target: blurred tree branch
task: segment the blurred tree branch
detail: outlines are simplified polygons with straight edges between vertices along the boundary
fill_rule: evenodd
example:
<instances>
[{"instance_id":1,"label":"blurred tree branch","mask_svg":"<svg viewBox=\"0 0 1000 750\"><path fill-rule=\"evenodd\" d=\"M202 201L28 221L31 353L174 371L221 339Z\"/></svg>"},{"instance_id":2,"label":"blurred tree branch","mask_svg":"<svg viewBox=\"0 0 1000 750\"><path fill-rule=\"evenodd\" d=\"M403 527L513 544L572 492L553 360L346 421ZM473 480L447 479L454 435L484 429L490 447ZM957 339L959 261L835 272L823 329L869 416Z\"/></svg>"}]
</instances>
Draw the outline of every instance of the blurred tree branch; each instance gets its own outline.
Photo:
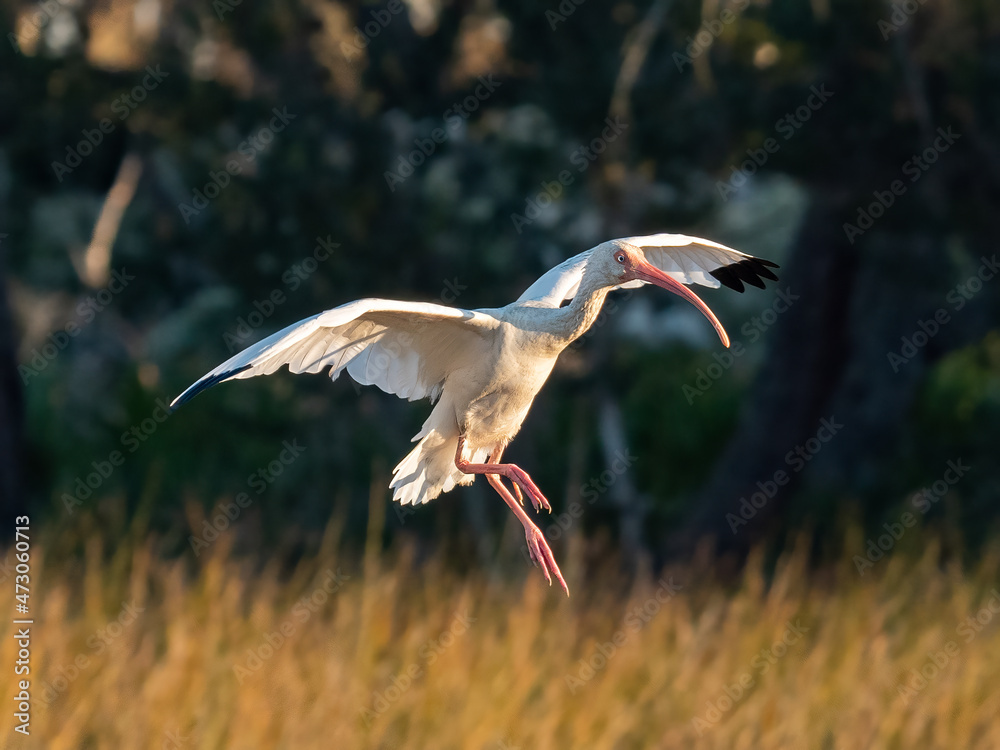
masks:
<instances>
[{"instance_id":1,"label":"blurred tree branch","mask_svg":"<svg viewBox=\"0 0 1000 750\"><path fill-rule=\"evenodd\" d=\"M70 255L82 281L93 289L103 287L109 280L112 247L116 238L125 212L133 198L141 176L143 167L141 158L136 153L128 153L122 161L114 181L108 192L93 231L91 241L81 260Z\"/></svg>"}]
</instances>

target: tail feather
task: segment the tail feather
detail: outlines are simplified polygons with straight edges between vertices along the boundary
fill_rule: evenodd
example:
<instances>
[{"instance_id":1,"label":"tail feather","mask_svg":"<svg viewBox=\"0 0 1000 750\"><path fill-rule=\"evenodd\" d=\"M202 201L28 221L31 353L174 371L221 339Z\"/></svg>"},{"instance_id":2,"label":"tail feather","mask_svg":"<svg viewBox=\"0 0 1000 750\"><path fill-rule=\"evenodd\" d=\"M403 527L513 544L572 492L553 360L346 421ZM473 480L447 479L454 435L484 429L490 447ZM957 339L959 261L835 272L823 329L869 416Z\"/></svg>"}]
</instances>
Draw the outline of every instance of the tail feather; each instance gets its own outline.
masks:
<instances>
[{"instance_id":1,"label":"tail feather","mask_svg":"<svg viewBox=\"0 0 1000 750\"><path fill-rule=\"evenodd\" d=\"M465 473L456 468L455 461L459 437L459 427L455 418L455 410L446 388L444 392L413 441L419 441L415 447L394 469L390 487L393 491L393 499L403 505L413 505L424 504L460 484L467 485L474 481L475 475ZM484 462L489 451L485 449L472 451L467 457L474 462Z\"/></svg>"},{"instance_id":2,"label":"tail feather","mask_svg":"<svg viewBox=\"0 0 1000 750\"><path fill-rule=\"evenodd\" d=\"M475 475L463 473L455 465L454 460L458 443L458 437L446 438L433 429L424 435L418 444L394 469L390 488L394 490L393 499L403 505L414 505L426 503L459 484L466 485L474 481ZM480 449L469 458L474 462L485 461L488 451Z\"/></svg>"}]
</instances>

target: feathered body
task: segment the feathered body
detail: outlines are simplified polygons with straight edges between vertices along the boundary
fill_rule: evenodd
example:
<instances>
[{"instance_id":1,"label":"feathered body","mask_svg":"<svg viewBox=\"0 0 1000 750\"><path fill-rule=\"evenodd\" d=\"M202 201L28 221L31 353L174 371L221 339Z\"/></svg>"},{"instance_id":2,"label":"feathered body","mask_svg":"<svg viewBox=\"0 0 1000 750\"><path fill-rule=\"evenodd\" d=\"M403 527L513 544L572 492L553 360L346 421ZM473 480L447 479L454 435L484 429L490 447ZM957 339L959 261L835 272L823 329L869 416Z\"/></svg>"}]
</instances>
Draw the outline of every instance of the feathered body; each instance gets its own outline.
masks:
<instances>
[{"instance_id":1,"label":"feathered body","mask_svg":"<svg viewBox=\"0 0 1000 750\"><path fill-rule=\"evenodd\" d=\"M518 433L536 396L550 375L560 354L566 347L589 329L600 312L609 287L588 288L585 277L580 291L569 305L561 307L539 300L520 300L502 308L474 311L492 321L483 323L491 332L475 359L451 371L443 383L441 396L419 433L413 438L421 443L395 467L391 484L394 499L403 505L426 503L459 484L471 484L476 475L462 473L454 463L459 436L464 435L471 462L481 463L499 446L503 449Z\"/></svg>"}]
</instances>

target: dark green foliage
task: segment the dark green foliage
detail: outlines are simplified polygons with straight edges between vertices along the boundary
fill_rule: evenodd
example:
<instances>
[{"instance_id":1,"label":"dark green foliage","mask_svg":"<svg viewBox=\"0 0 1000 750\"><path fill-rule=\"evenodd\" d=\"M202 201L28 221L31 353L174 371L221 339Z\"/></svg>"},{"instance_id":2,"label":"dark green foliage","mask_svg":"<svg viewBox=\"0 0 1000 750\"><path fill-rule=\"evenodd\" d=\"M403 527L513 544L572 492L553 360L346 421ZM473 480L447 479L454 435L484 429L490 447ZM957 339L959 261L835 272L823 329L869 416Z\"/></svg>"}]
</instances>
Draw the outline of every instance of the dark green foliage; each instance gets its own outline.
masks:
<instances>
[{"instance_id":1,"label":"dark green foliage","mask_svg":"<svg viewBox=\"0 0 1000 750\"><path fill-rule=\"evenodd\" d=\"M366 295L447 302L467 307L499 306L514 299L544 269L610 236L674 230L751 243L771 228L746 208L746 197L776 175L791 175L802 200L827 202L845 223L900 175L904 163L933 140L937 128L953 126L962 137L850 251L864 265L878 250L878 238L925 237L939 251L887 256L893 284L924 294L930 314L996 243L1000 13L976 2L928 3L885 40L878 24L890 15L887 5L859 2L814 2L754 3L688 66L675 63L704 20L700 3L671 4L630 92L625 134L582 170L573 155L602 132L626 48L649 9L646 4L599 4L590 0L552 28L543 7L530 3L444 4L435 28L422 37L402 12L351 62L339 51L332 19L306 4L238 4L219 19L209 3L182 3L163 18L158 35L132 69L108 70L73 46L65 54L0 52L0 222L21 364L29 364L49 334L80 318L75 308L93 293L74 269L125 154L138 153L145 169L116 236L110 267L136 276L24 389L27 417L25 484L34 507L63 519L65 492L116 449L126 460L87 502L123 495L129 508L154 505L153 521L183 547L193 505L207 512L247 488L247 477L273 459L283 440L300 439L307 452L258 496L240 527L249 543L314 532L340 506L356 529L365 515L371 486L383 487L428 410L349 383L285 375L225 384L198 397L130 452L122 435L235 350L225 339L277 290L285 299L238 348L308 315ZM572 350L572 365L558 369L510 452L563 507L564 491L605 468L594 405L608 392L622 408L629 446L643 457L629 478L651 507L650 539L679 523L710 475L728 470L716 460L737 427L776 328L690 406L683 391L718 350L716 341L696 349L676 341L641 347L612 324ZM997 392L1000 372L996 349L997 278L913 362L912 406L892 424L893 443L854 435L876 459L873 472L846 475L836 487L808 477L787 518L827 521L843 496L862 502L872 523L902 504L954 453L970 456L977 469L956 491L956 520L979 531L995 525ZM384 177L437 128L450 126L445 113L477 91L477 76L490 73L501 85L393 190ZM180 210L284 107L294 118L216 197L187 221ZM782 144L753 181L722 202L717 185L770 137ZM853 345L862 340L870 309L896 330L875 286L848 289ZM220 72L195 75L192 46L210 38L229 66L248 65L250 83L242 88ZM90 157L60 181L52 166L104 117L116 125ZM564 169L574 176L551 210L518 230L511 218ZM160 65L170 75L121 121L113 104L143 81L145 64ZM723 320L734 325L771 303L773 293L749 289L738 304L711 296ZM824 84L835 93L786 139L776 125ZM327 236L341 246L304 278L294 271ZM800 269L813 262L811 247L745 247L781 261L791 252ZM434 534L432 506L406 517L405 529ZM472 69L469 57L499 39L487 69ZM381 5L353 4L349 23L363 25ZM4 37L22 9L11 5L0 18ZM505 512L498 502L486 506L497 525ZM462 37L478 24L490 26L488 35ZM770 65L759 62L767 44L777 51ZM647 289L653 306L675 305ZM908 318L890 341L913 332ZM594 518L614 515L602 499ZM578 439L582 464L569 456Z\"/></svg>"}]
</instances>

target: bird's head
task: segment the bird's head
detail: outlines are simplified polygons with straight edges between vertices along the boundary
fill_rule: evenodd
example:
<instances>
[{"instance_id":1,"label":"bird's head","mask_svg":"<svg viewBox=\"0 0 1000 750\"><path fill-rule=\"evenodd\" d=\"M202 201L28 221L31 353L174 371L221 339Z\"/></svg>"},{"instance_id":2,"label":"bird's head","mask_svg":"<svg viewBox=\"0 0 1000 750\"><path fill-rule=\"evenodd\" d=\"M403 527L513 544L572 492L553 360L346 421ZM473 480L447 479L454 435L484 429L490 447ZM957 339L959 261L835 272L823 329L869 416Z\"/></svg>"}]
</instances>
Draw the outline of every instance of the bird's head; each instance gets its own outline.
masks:
<instances>
[{"instance_id":1,"label":"bird's head","mask_svg":"<svg viewBox=\"0 0 1000 750\"><path fill-rule=\"evenodd\" d=\"M730 347L730 340L721 323L704 302L686 286L648 261L643 249L620 240L613 240L595 248L595 257L590 262L596 261L596 265L606 273L608 286L618 286L635 280L656 285L682 297L694 305L712 324L725 347Z\"/></svg>"}]
</instances>

